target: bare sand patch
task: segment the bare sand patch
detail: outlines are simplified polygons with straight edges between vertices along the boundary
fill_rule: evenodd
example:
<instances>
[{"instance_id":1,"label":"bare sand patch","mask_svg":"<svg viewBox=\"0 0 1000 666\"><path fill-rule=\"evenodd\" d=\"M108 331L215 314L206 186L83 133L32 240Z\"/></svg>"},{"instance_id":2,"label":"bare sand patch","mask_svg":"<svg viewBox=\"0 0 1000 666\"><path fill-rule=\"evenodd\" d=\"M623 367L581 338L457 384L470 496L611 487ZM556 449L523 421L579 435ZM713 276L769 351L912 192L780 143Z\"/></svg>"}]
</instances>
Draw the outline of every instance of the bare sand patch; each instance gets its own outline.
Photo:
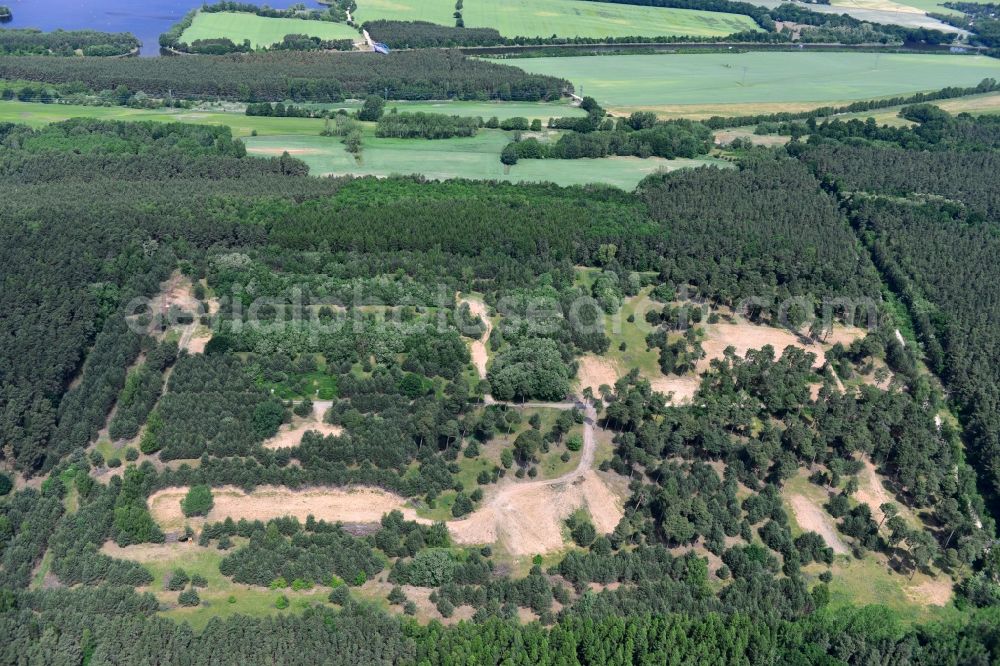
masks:
<instances>
[{"instance_id":1,"label":"bare sand patch","mask_svg":"<svg viewBox=\"0 0 1000 666\"><path fill-rule=\"evenodd\" d=\"M300 445L302 437L306 432L314 431L325 437L331 435L339 436L343 434L344 430L342 426L328 424L321 421L296 419L290 424L281 426L277 435L263 443L264 448L271 449L292 448Z\"/></svg>"},{"instance_id":2,"label":"bare sand patch","mask_svg":"<svg viewBox=\"0 0 1000 666\"><path fill-rule=\"evenodd\" d=\"M564 548L563 531L565 521L575 510L586 508L599 535L613 531L623 515L620 499L604 484L594 471L588 469L572 478L548 483L533 483L508 486L479 510L462 520L449 521L448 527L455 542L466 545L501 544L513 555L522 556L553 552Z\"/></svg>"},{"instance_id":3,"label":"bare sand patch","mask_svg":"<svg viewBox=\"0 0 1000 666\"><path fill-rule=\"evenodd\" d=\"M803 495L793 494L787 497L795 515L796 521L803 530L816 532L821 535L827 544L836 554L845 554L849 552L848 548L840 538L830 516L819 506Z\"/></svg>"},{"instance_id":4,"label":"bare sand patch","mask_svg":"<svg viewBox=\"0 0 1000 666\"><path fill-rule=\"evenodd\" d=\"M953 594L953 586L951 580L946 577L936 579L929 579L918 585L904 588L904 592L908 598L919 604L926 606L947 606L951 599Z\"/></svg>"},{"instance_id":5,"label":"bare sand patch","mask_svg":"<svg viewBox=\"0 0 1000 666\"><path fill-rule=\"evenodd\" d=\"M603 384L613 388L620 375L620 371L615 362L591 353L580 356L577 375L581 392L589 387L595 395L599 395L599 389Z\"/></svg>"},{"instance_id":6,"label":"bare sand patch","mask_svg":"<svg viewBox=\"0 0 1000 666\"><path fill-rule=\"evenodd\" d=\"M866 456L861 459L864 466L858 477L859 484L858 489L854 496L857 501L868 505L876 523L881 523L884 519L884 514L880 508L882 504L895 501L891 494L886 489L871 460Z\"/></svg>"},{"instance_id":7,"label":"bare sand patch","mask_svg":"<svg viewBox=\"0 0 1000 666\"><path fill-rule=\"evenodd\" d=\"M480 339L475 340L471 343L470 350L472 361L481 379L485 379L487 374L488 354L486 346L492 331L492 323L489 318L487 305L481 300L477 298L466 297L460 299L460 303L468 305L470 312L480 318L484 323L486 328Z\"/></svg>"},{"instance_id":8,"label":"bare sand patch","mask_svg":"<svg viewBox=\"0 0 1000 666\"><path fill-rule=\"evenodd\" d=\"M672 375L670 376L664 376L652 379L650 383L653 390L668 395L672 394L672 398L671 403L675 405L688 404L692 401L701 383L701 378L695 375L680 376Z\"/></svg>"},{"instance_id":9,"label":"bare sand patch","mask_svg":"<svg viewBox=\"0 0 1000 666\"><path fill-rule=\"evenodd\" d=\"M838 342L847 345L865 334L862 329L838 326L827 336L822 344L787 330L764 325L753 324L738 318L735 323L722 322L718 324L705 327L706 334L701 344L706 356L698 362L697 371L702 372L709 369L711 360L723 358L726 347L732 346L741 358L751 349L760 349L767 345L771 345L779 358L786 347L791 346L797 347L816 356L813 366L818 369L826 362L825 350Z\"/></svg>"},{"instance_id":10,"label":"bare sand patch","mask_svg":"<svg viewBox=\"0 0 1000 666\"><path fill-rule=\"evenodd\" d=\"M161 490L150 496L148 502L152 516L163 529L177 529L188 523L194 525L206 522L218 522L228 518L266 521L278 517L293 516L303 521L310 515L328 522L344 522L367 523L378 522L382 516L394 510L400 510L406 519L428 524L427 520L419 519L413 509L407 508L405 499L382 489L366 487L336 488L332 487L316 487L300 490L271 486L261 486L249 494L234 486L213 488L214 506L206 518L186 519L179 506L188 489L184 487L174 487Z\"/></svg>"},{"instance_id":11,"label":"bare sand patch","mask_svg":"<svg viewBox=\"0 0 1000 666\"><path fill-rule=\"evenodd\" d=\"M180 556L206 550L207 548L198 546L194 541L164 543L154 544L150 543L133 545L122 547L112 541L106 541L99 550L104 554L114 558L131 560L141 563L147 563L177 560Z\"/></svg>"}]
</instances>

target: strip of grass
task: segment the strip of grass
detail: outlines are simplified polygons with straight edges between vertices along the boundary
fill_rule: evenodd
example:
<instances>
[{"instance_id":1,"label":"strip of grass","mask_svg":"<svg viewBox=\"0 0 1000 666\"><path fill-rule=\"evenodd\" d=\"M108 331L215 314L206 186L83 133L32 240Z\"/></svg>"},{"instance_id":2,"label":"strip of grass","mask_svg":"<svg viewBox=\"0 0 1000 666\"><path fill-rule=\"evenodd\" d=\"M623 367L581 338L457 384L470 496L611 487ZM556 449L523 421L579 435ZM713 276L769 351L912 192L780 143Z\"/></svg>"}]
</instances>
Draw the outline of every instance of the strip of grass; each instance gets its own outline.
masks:
<instances>
[{"instance_id":1,"label":"strip of grass","mask_svg":"<svg viewBox=\"0 0 1000 666\"><path fill-rule=\"evenodd\" d=\"M283 40L284 36L291 34L301 34L326 40L351 39L360 39L357 30L343 23L289 18L263 17L244 12L199 12L190 26L181 35L180 41L189 44L197 40L228 38L238 45L248 39L254 49L270 46Z\"/></svg>"},{"instance_id":2,"label":"strip of grass","mask_svg":"<svg viewBox=\"0 0 1000 666\"><path fill-rule=\"evenodd\" d=\"M756 23L744 15L705 11L650 7L572 0L468 0L461 11L466 27L489 27L497 29L503 36L549 37L555 35L566 37L682 36L722 36L742 31L758 29ZM450 0L365 0L359 4L355 17L359 23L373 19L420 20L454 26L455 3Z\"/></svg>"}]
</instances>

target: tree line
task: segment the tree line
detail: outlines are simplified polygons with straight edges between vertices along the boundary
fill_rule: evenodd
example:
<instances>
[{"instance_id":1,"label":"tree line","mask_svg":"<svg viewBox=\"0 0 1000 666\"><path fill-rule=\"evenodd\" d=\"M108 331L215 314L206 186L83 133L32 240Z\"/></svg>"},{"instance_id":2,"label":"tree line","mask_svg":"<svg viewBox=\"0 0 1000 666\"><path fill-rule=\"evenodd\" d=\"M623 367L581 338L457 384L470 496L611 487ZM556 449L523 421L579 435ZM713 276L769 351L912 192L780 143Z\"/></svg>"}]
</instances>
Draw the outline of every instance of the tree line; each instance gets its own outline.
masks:
<instances>
[{"instance_id":1,"label":"tree line","mask_svg":"<svg viewBox=\"0 0 1000 666\"><path fill-rule=\"evenodd\" d=\"M9 57L0 62L0 78L54 84L75 83L94 92L119 87L157 97L169 96L228 99L251 102L292 100L297 101L338 102L348 97L363 98L369 94L386 95L392 99L487 99L533 101L558 99L569 83L552 77L529 74L510 66L470 59L449 51L405 51L377 57L366 53L278 52L195 58L128 58L124 59Z\"/></svg>"},{"instance_id":2,"label":"tree line","mask_svg":"<svg viewBox=\"0 0 1000 666\"><path fill-rule=\"evenodd\" d=\"M78 50L84 56L120 56L129 54L139 48L141 42L131 33L111 33L88 30L76 30L72 31L58 30L47 32L30 29L0 29L0 54L23 56L27 55L60 56L72 57L77 55Z\"/></svg>"}]
</instances>

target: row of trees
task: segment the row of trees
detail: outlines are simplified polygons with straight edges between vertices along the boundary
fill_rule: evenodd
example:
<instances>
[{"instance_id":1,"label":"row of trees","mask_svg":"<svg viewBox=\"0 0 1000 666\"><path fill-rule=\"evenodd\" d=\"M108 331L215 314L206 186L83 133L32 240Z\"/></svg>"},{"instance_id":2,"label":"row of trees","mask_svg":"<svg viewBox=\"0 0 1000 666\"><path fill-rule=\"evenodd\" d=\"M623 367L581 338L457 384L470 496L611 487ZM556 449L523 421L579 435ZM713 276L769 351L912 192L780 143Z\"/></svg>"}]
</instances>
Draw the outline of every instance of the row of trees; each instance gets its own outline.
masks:
<instances>
[{"instance_id":1,"label":"row of trees","mask_svg":"<svg viewBox=\"0 0 1000 666\"><path fill-rule=\"evenodd\" d=\"M282 51L221 57L178 58L127 58L123 59L10 57L0 62L0 78L54 84L77 83L94 92L121 86L132 92L141 91L153 97L216 98L244 101L298 101L339 102L347 97L362 98L370 94L386 95L393 99L487 99L533 101L558 99L569 84L565 81L547 76L528 74L514 67L470 59L451 51L426 50L396 52L377 59L363 53L334 53Z\"/></svg>"}]
</instances>

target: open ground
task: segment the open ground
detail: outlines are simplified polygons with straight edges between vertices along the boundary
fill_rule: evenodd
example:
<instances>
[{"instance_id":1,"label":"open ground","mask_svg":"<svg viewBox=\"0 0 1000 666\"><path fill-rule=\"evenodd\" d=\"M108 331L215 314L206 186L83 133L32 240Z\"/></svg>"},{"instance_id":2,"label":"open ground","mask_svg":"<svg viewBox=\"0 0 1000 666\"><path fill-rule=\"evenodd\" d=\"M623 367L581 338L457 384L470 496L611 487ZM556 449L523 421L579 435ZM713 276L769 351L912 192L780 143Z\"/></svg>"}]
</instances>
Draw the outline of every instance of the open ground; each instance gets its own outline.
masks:
<instances>
[{"instance_id":1,"label":"open ground","mask_svg":"<svg viewBox=\"0 0 1000 666\"><path fill-rule=\"evenodd\" d=\"M708 11L647 7L571 0L546 0L540 3L529 0L469 0L461 10L466 27L493 27L505 36L548 37L555 35L563 37L691 36L724 36L736 32L759 29L748 16ZM454 26L455 3L450 0L362 0L356 12L358 23L378 19L402 20L407 21L420 20Z\"/></svg>"},{"instance_id":2,"label":"open ground","mask_svg":"<svg viewBox=\"0 0 1000 666\"><path fill-rule=\"evenodd\" d=\"M697 117L798 110L845 102L939 89L948 86L974 86L987 77L1000 76L1000 61L982 56L837 52L754 52L725 54L720 53L524 58L515 63L524 70L566 78L574 84L577 94L590 95L609 108L619 112L652 110L663 115Z\"/></svg>"},{"instance_id":3,"label":"open ground","mask_svg":"<svg viewBox=\"0 0 1000 666\"><path fill-rule=\"evenodd\" d=\"M270 46L281 41L287 34L302 34L327 40L351 39L356 40L361 39L358 31L345 23L289 18L262 17L255 14L244 12L208 12L200 11L195 17L193 23L182 33L180 41L189 44L197 40L228 38L238 45L248 39L254 49Z\"/></svg>"}]
</instances>

